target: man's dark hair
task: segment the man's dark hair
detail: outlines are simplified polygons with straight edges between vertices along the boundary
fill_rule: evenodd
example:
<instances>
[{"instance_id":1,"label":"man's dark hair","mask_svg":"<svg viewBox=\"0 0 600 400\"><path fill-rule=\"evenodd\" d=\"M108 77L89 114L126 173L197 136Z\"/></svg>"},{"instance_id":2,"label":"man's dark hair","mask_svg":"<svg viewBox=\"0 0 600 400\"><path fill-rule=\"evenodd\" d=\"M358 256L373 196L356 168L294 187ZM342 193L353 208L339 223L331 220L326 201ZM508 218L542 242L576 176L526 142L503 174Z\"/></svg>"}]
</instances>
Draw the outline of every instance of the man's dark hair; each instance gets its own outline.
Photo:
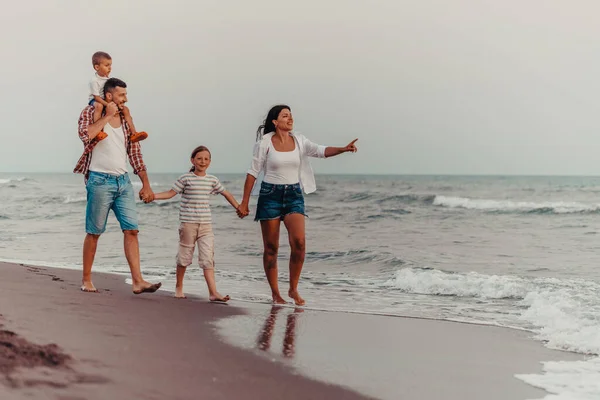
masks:
<instances>
[{"instance_id":1,"label":"man's dark hair","mask_svg":"<svg viewBox=\"0 0 600 400\"><path fill-rule=\"evenodd\" d=\"M111 92L112 94L112 92L116 87L127 88L127 86L125 82L117 78L110 78L105 82L104 89L104 93Z\"/></svg>"}]
</instances>

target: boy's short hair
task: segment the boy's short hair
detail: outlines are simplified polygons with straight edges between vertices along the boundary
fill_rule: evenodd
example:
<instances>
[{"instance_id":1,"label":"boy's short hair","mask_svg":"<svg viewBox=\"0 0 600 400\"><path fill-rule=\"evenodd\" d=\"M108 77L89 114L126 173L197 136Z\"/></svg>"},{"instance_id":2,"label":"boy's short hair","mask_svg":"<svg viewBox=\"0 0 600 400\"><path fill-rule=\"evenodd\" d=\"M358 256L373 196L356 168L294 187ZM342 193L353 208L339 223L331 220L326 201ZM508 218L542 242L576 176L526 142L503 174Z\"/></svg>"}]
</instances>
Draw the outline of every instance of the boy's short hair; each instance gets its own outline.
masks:
<instances>
[{"instance_id":1,"label":"boy's short hair","mask_svg":"<svg viewBox=\"0 0 600 400\"><path fill-rule=\"evenodd\" d=\"M92 57L92 62L93 66L98 65L100 64L102 60L106 59L107 60L112 60L111 56L107 53L106 52L98 51L99 52L95 52Z\"/></svg>"}]
</instances>

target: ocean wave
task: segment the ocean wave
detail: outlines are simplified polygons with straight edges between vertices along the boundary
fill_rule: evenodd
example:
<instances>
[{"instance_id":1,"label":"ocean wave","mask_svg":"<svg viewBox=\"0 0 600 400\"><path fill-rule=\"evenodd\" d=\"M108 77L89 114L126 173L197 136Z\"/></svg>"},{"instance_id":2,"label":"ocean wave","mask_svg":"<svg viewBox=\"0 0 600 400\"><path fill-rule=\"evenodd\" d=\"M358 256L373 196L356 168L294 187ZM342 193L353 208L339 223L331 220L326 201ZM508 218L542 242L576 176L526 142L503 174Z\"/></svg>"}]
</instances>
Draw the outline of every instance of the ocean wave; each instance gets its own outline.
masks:
<instances>
[{"instance_id":1,"label":"ocean wave","mask_svg":"<svg viewBox=\"0 0 600 400\"><path fill-rule=\"evenodd\" d=\"M411 193L394 195L390 195L373 192L358 192L345 196L341 201L348 202L355 202L367 200L374 200L378 204L382 204L413 203L420 203L431 204L434 200L436 196L435 194L423 194Z\"/></svg>"},{"instance_id":2,"label":"ocean wave","mask_svg":"<svg viewBox=\"0 0 600 400\"><path fill-rule=\"evenodd\" d=\"M523 278L515 277L482 275L474 272L466 274L448 272L432 269L406 268L395 272L394 276L383 285L409 293L446 296L469 297L488 299L523 299L532 288Z\"/></svg>"},{"instance_id":3,"label":"ocean wave","mask_svg":"<svg viewBox=\"0 0 600 400\"><path fill-rule=\"evenodd\" d=\"M536 327L536 337L550 348L597 356L600 354L600 284L592 281L576 280L564 280L553 278L538 278L532 279L510 276L485 275L476 273L454 273L431 269L404 268L395 272L394 277L386 282L386 286L410 293L433 295L442 295L488 299L514 299L522 310L520 318ZM543 374L516 375L519 379L555 394L546 399L600 399L600 357L595 357L587 360L573 362L569 361L544 363Z\"/></svg>"},{"instance_id":4,"label":"ocean wave","mask_svg":"<svg viewBox=\"0 0 600 400\"><path fill-rule=\"evenodd\" d=\"M79 203L87 202L87 197L85 196L67 196L63 201L64 204Z\"/></svg>"},{"instance_id":5,"label":"ocean wave","mask_svg":"<svg viewBox=\"0 0 600 400\"><path fill-rule=\"evenodd\" d=\"M552 202L527 202L506 200L476 199L460 197L436 196L432 205L449 208L460 208L464 209L497 212L515 212L533 214L561 214L580 213L591 214L600 213L600 204L593 205L575 202L566 202L562 201Z\"/></svg>"},{"instance_id":6,"label":"ocean wave","mask_svg":"<svg viewBox=\"0 0 600 400\"><path fill-rule=\"evenodd\" d=\"M418 202L416 203L432 204L436 197L436 195L432 194L403 194L397 195L387 196L383 198L377 200L377 204L398 203L413 203Z\"/></svg>"},{"instance_id":7,"label":"ocean wave","mask_svg":"<svg viewBox=\"0 0 600 400\"><path fill-rule=\"evenodd\" d=\"M14 178L0 178L0 187L2 186L13 187L17 187L19 183L37 182L33 179L24 177L18 177Z\"/></svg>"}]
</instances>

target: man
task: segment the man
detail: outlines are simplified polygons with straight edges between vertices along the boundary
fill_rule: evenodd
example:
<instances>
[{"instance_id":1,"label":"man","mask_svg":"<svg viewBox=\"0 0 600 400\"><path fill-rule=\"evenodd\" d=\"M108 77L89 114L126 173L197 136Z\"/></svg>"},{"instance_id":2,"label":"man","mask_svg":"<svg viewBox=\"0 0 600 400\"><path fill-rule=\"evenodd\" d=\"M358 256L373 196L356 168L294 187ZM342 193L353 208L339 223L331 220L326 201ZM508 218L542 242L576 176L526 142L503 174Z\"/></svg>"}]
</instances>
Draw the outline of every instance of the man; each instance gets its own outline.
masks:
<instances>
[{"instance_id":1,"label":"man","mask_svg":"<svg viewBox=\"0 0 600 400\"><path fill-rule=\"evenodd\" d=\"M124 250L130 269L133 283L132 288L134 293L155 292L162 284L152 284L144 280L141 273L138 237L138 220L136 211L133 187L127 173L127 158L144 185L138 195L145 201L152 201L154 196L149 183L145 166L142 157L140 143L130 143L129 127L120 111L127 101L126 83L116 78L111 78L106 81L104 88L104 98L108 104L103 117L93 123L94 105L88 105L82 112L79 118L79 136L84 144L84 152L74 169L74 173L81 173L85 176L87 196L86 219L86 235L83 246L83 276L81 290L87 292L98 292L92 283L91 271L100 235L104 232L109 212L112 209L124 234ZM107 136L102 135L101 140L96 136L103 131Z\"/></svg>"}]
</instances>

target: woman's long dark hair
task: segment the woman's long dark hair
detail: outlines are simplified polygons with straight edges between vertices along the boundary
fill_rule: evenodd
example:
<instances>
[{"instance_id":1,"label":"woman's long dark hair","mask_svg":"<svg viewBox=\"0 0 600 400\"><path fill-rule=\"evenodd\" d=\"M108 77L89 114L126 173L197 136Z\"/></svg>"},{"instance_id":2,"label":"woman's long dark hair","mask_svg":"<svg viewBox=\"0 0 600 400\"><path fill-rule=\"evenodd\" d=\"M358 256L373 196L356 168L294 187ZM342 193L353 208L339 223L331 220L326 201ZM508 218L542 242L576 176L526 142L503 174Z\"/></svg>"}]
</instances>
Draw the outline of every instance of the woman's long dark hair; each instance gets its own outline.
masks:
<instances>
[{"instance_id":1,"label":"woman's long dark hair","mask_svg":"<svg viewBox=\"0 0 600 400\"><path fill-rule=\"evenodd\" d=\"M193 159L194 159L197 154L198 153L202 151L206 151L209 153L209 157L211 157L211 153L209 149L205 146L201 145L201 146L196 147L193 151L190 158ZM195 168L195 166L192 166L189 172L194 172Z\"/></svg>"},{"instance_id":2,"label":"woman's long dark hair","mask_svg":"<svg viewBox=\"0 0 600 400\"><path fill-rule=\"evenodd\" d=\"M256 140L259 141L263 135L271 132L275 132L275 126L272 120L277 120L279 115L282 111L286 109L291 111L290 107L286 105L281 104L272 107L269 111L266 118L263 123L263 124L258 127L257 132Z\"/></svg>"}]
</instances>

